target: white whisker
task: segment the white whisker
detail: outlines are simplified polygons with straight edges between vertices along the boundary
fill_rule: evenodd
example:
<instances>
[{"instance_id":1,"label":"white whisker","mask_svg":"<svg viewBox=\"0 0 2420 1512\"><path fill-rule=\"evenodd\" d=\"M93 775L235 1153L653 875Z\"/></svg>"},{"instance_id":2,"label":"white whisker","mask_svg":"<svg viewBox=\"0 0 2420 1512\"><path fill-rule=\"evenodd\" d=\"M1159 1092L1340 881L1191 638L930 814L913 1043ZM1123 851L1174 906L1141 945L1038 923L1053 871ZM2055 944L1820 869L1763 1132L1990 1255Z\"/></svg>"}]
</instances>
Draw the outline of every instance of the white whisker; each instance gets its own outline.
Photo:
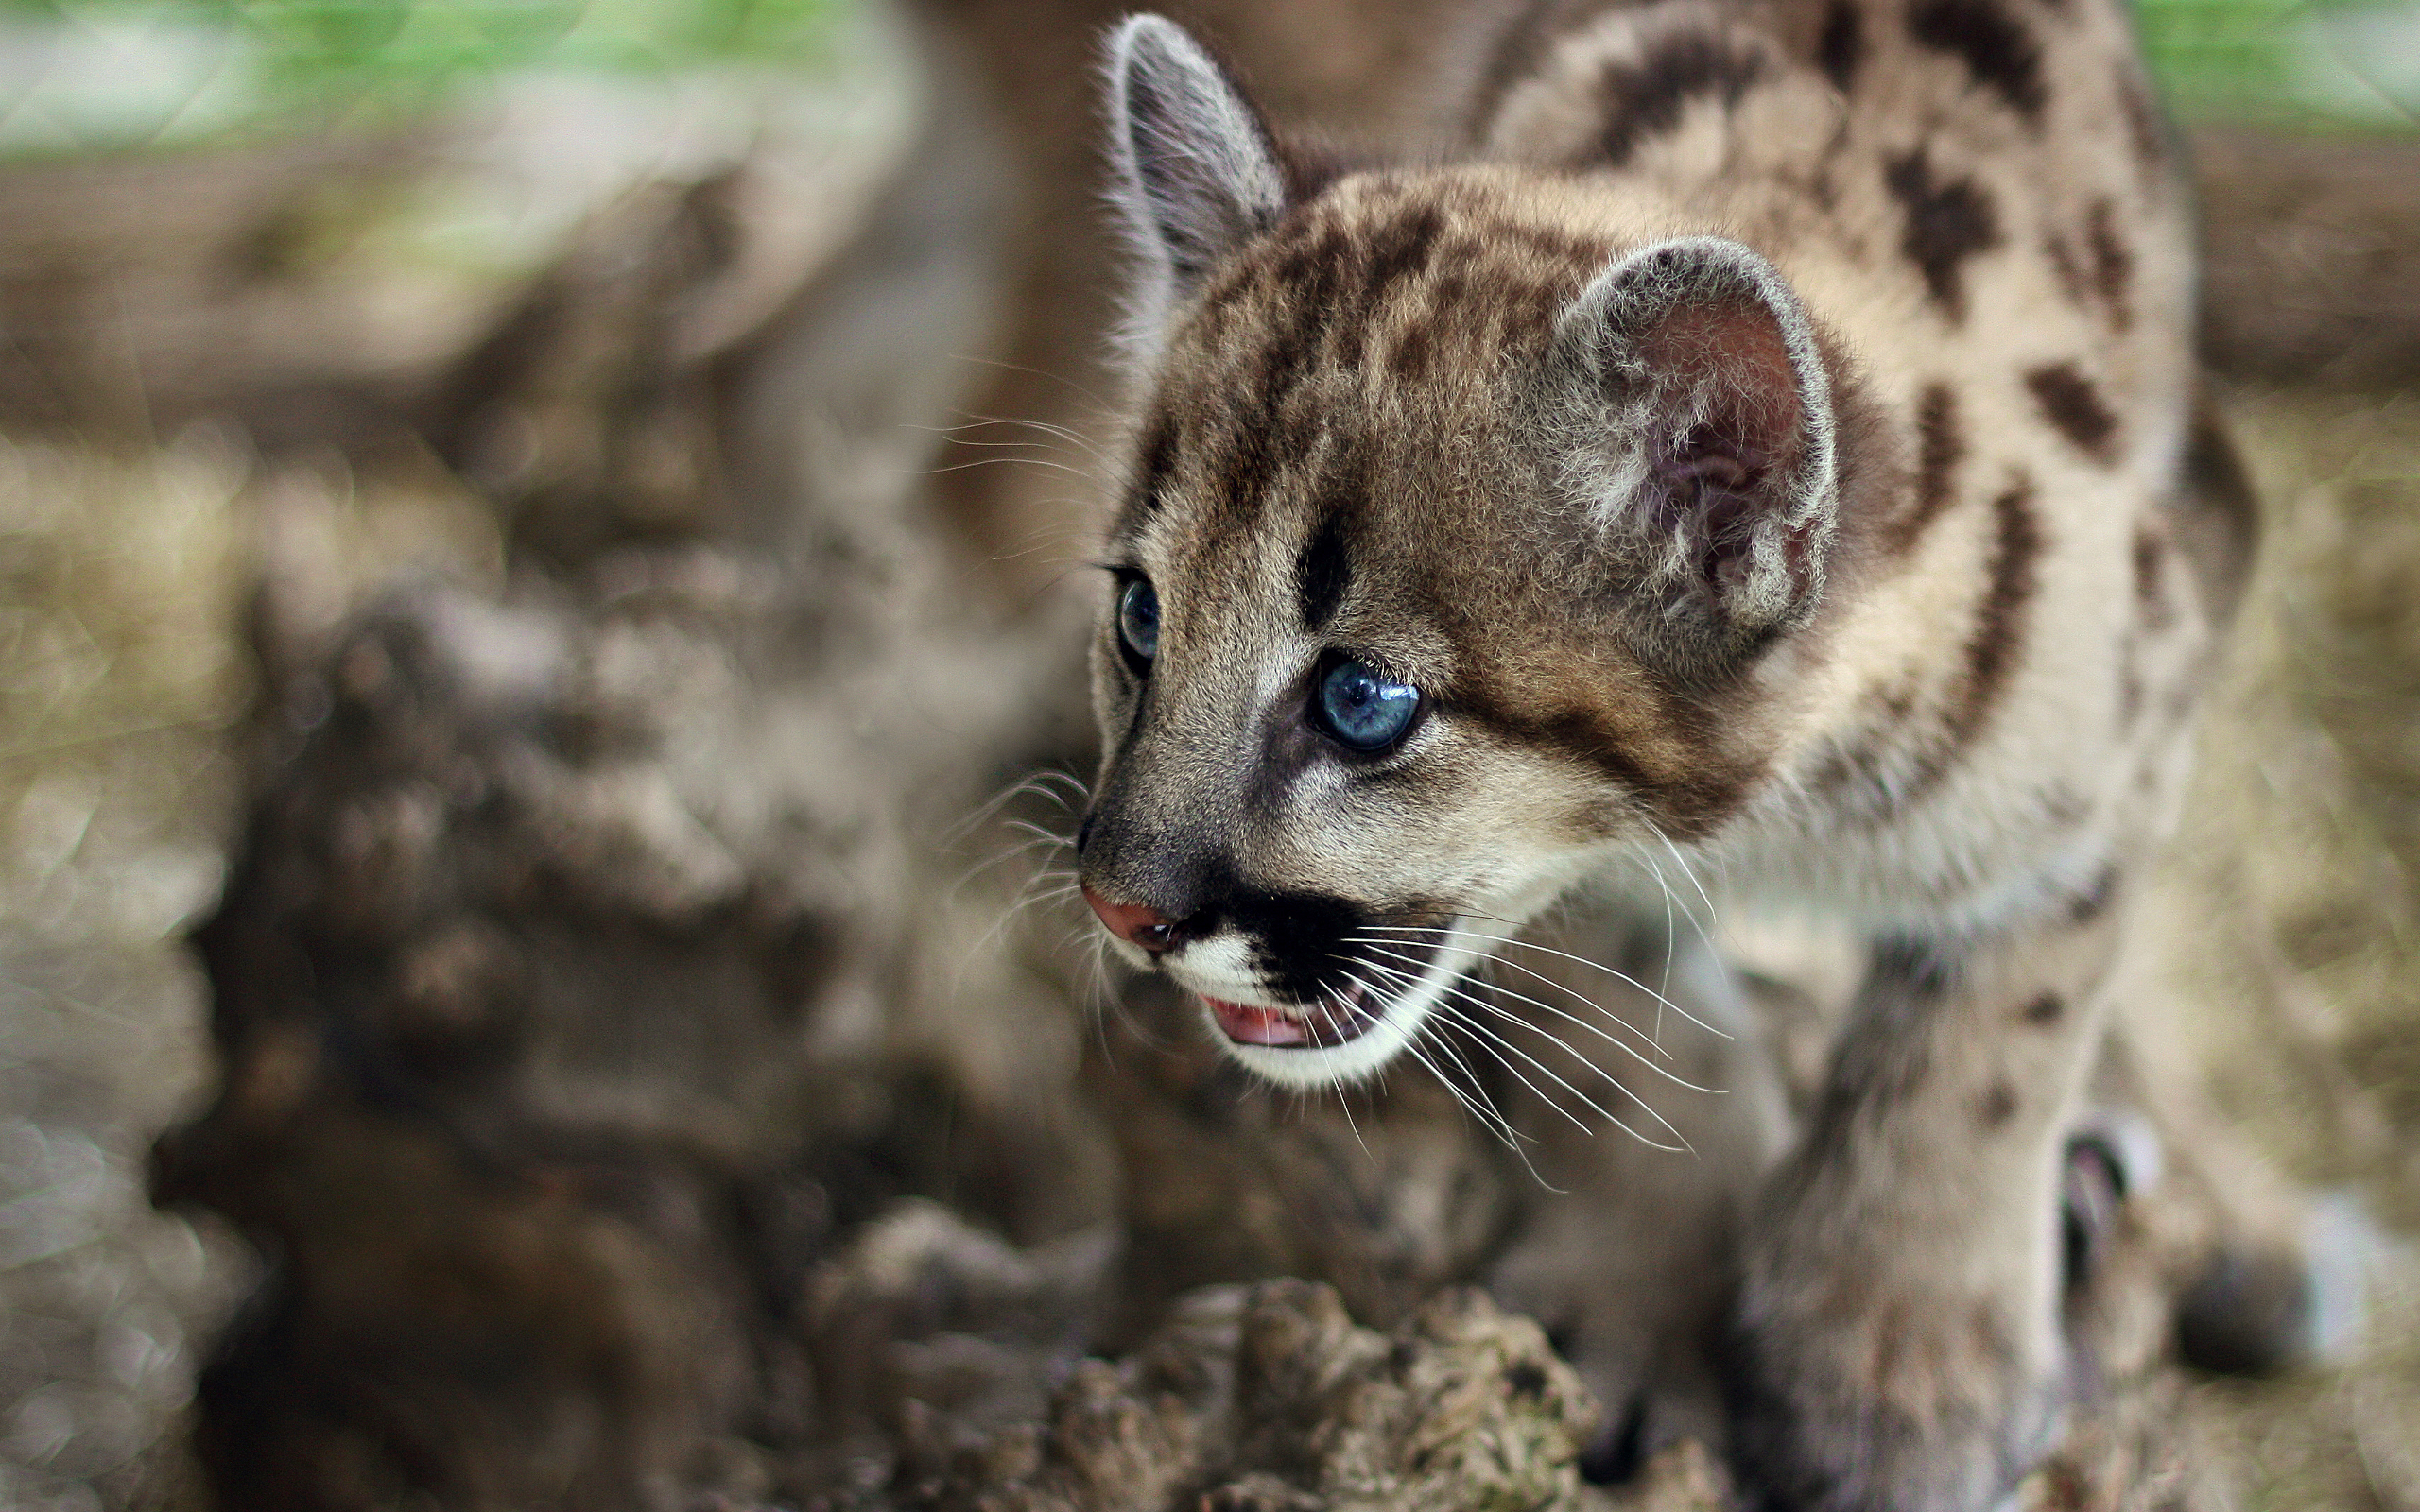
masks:
<instances>
[{"instance_id":1,"label":"white whisker","mask_svg":"<svg viewBox=\"0 0 2420 1512\"><path fill-rule=\"evenodd\" d=\"M1488 990L1501 993L1562 1019L1604 1040L1662 1078L1688 1091L1721 1096L1722 1091L1694 1084L1654 1061L1634 1046L1565 1010L1496 983L1482 983ZM1425 963L1393 948L1394 942L1375 939L1355 939L1348 936L1348 942L1367 945L1407 966L1421 968ZM1564 988L1568 994L1624 1027L1630 1027L1624 1021L1575 991Z\"/></svg>"},{"instance_id":2,"label":"white whisker","mask_svg":"<svg viewBox=\"0 0 2420 1512\"><path fill-rule=\"evenodd\" d=\"M1684 1138L1680 1145L1667 1145L1646 1137L1551 1069L1474 1018L1452 1007L1441 997L1432 1010L1492 1040L1537 1070L1602 1118L1651 1147L1677 1152L1690 1149ZM1507 1068L1545 1102L1585 1132L1592 1132L1585 1122L1528 1080L1527 1076L1507 1063ZM1679 1132L1628 1088L1607 1075L1608 1083L1623 1092L1679 1140ZM1517 1023L1524 1022L1497 1006L1458 993L1477 1007ZM1372 962L1372 970L1411 982L1417 979Z\"/></svg>"},{"instance_id":3,"label":"white whisker","mask_svg":"<svg viewBox=\"0 0 2420 1512\"><path fill-rule=\"evenodd\" d=\"M1519 962L1485 953L1478 953L1487 963L1517 971L1547 987L1574 1000L1637 1038L1657 1055L1670 1060L1672 1053L1613 1009L1589 998L1568 985L1546 976ZM1415 942L1396 939L1368 942L1402 947ZM1369 927L1402 930L1425 927L1374 925ZM1487 940L1492 936L1469 934L1468 938ZM1468 932L1443 931L1449 937ZM1498 990L1512 991L1497 984L1490 983Z\"/></svg>"},{"instance_id":4,"label":"white whisker","mask_svg":"<svg viewBox=\"0 0 2420 1512\"><path fill-rule=\"evenodd\" d=\"M1464 930L1404 925L1371 925L1367 927L1396 932L1423 933L1462 937L1540 952L1604 973L1655 998L1666 1006L1699 1027L1726 1040L1733 1038L1728 1033L1706 1022L1624 972L1587 958L1530 941Z\"/></svg>"}]
</instances>

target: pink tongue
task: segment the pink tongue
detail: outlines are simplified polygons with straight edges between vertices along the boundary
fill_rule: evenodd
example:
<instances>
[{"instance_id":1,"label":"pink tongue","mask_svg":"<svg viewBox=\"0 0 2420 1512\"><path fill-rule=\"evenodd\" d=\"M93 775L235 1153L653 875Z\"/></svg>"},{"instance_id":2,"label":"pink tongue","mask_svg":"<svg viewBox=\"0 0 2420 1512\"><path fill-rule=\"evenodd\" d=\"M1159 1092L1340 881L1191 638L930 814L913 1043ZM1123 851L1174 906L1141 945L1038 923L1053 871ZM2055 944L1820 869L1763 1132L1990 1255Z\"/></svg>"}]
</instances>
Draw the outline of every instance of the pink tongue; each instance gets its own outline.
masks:
<instances>
[{"instance_id":1,"label":"pink tongue","mask_svg":"<svg viewBox=\"0 0 2420 1512\"><path fill-rule=\"evenodd\" d=\"M1301 1019L1279 1010L1232 1003L1205 996L1203 1001L1209 1006L1219 1026L1230 1039L1241 1043L1270 1046L1290 1046L1308 1042L1312 1039L1308 1025Z\"/></svg>"}]
</instances>

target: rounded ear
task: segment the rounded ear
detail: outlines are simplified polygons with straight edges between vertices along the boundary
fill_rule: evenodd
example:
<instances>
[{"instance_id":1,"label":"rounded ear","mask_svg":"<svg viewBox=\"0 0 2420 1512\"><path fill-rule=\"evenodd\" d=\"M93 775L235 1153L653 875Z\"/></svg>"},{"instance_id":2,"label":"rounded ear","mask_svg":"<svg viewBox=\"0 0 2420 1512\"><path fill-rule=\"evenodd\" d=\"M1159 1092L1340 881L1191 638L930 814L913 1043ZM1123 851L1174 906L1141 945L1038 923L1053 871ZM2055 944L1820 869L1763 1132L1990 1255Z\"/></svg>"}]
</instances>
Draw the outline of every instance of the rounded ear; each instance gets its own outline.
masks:
<instances>
[{"instance_id":1,"label":"rounded ear","mask_svg":"<svg viewBox=\"0 0 2420 1512\"><path fill-rule=\"evenodd\" d=\"M1128 301L1127 343L1145 357L1156 347L1173 309L1197 290L1218 261L1273 222L1286 206L1286 179L1269 129L1229 76L1184 29L1158 15L1130 17L1111 34L1108 60L1114 198L1141 266Z\"/></svg>"},{"instance_id":2,"label":"rounded ear","mask_svg":"<svg viewBox=\"0 0 2420 1512\"><path fill-rule=\"evenodd\" d=\"M1652 245L1627 256L1597 277L1560 318L1555 339L1556 359L1583 419L1563 462L1630 581L1651 600L1656 640L1685 662L1733 655L1797 624L1819 598L1837 514L1835 421L1829 379L1809 321L1795 294L1768 261L1738 242L1689 237Z\"/></svg>"}]
</instances>

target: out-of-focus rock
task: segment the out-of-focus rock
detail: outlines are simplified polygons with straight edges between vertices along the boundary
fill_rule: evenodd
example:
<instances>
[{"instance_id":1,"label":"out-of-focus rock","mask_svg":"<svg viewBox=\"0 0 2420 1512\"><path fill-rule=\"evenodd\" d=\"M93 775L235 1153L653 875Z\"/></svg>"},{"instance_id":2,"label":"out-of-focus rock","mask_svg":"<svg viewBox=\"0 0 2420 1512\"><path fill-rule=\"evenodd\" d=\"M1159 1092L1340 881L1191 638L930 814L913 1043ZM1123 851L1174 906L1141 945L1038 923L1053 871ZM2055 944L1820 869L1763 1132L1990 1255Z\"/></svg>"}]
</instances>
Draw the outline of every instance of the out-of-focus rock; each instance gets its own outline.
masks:
<instances>
[{"instance_id":1,"label":"out-of-focus rock","mask_svg":"<svg viewBox=\"0 0 2420 1512\"><path fill-rule=\"evenodd\" d=\"M897 1504L922 1512L1173 1512L1183 1509L1351 1512L1442 1512L1520 1507L1571 1512L1596 1503L1580 1482L1575 1460L1598 1409L1531 1321L1500 1314L1477 1292L1445 1292L1389 1334L1356 1326L1330 1287L1286 1280L1193 1294L1177 1306L1171 1322L1123 1363L1084 1362L1058 1390L1045 1424L951 1448L945 1463L906 1466Z\"/></svg>"}]
</instances>

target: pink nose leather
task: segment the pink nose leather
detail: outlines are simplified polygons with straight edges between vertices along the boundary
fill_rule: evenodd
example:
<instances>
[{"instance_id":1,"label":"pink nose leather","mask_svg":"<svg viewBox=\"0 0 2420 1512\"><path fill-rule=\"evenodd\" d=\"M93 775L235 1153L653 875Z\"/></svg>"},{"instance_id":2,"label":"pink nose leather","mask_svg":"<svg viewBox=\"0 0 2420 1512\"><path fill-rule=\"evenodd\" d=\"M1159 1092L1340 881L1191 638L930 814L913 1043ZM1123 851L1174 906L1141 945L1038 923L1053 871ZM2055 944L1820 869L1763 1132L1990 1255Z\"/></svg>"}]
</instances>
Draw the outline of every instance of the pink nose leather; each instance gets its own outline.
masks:
<instances>
[{"instance_id":1,"label":"pink nose leather","mask_svg":"<svg viewBox=\"0 0 2420 1512\"><path fill-rule=\"evenodd\" d=\"M1081 891L1085 900L1108 929L1120 939L1149 951L1167 950L1172 936L1172 924L1149 905L1111 902L1086 885Z\"/></svg>"}]
</instances>

